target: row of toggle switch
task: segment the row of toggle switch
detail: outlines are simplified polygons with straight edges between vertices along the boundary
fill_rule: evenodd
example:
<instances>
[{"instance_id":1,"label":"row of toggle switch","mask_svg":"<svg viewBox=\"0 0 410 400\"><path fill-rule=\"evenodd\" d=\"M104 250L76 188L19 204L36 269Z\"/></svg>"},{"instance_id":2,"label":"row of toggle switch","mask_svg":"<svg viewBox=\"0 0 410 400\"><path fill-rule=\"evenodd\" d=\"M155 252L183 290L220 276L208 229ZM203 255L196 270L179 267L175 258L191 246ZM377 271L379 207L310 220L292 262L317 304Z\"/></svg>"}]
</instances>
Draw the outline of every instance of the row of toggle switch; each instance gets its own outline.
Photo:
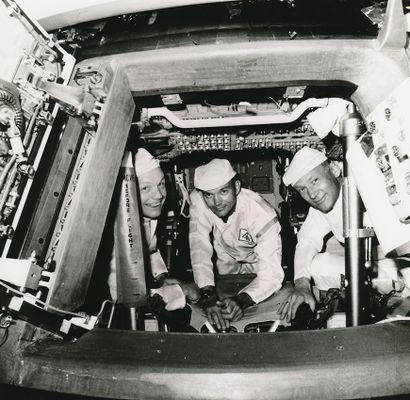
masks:
<instances>
[{"instance_id":1,"label":"row of toggle switch","mask_svg":"<svg viewBox=\"0 0 410 400\"><path fill-rule=\"evenodd\" d=\"M172 147L169 151L162 154L159 158L164 159L168 159L176 157L182 154L189 154L195 152L218 151L238 151L258 149L281 149L294 153L305 145L313 148L322 149L324 146L320 139L315 135L300 135L270 134L253 134L247 137L239 136L235 134L215 134L209 135L205 134L197 135L186 135L178 133L169 137L168 144Z\"/></svg>"},{"instance_id":2,"label":"row of toggle switch","mask_svg":"<svg viewBox=\"0 0 410 400\"><path fill-rule=\"evenodd\" d=\"M227 134L219 134L211 135L202 135L194 136L178 135L170 138L170 142L175 148L183 153L187 152L189 153L195 151L209 151L216 150L231 151L231 135Z\"/></svg>"}]
</instances>

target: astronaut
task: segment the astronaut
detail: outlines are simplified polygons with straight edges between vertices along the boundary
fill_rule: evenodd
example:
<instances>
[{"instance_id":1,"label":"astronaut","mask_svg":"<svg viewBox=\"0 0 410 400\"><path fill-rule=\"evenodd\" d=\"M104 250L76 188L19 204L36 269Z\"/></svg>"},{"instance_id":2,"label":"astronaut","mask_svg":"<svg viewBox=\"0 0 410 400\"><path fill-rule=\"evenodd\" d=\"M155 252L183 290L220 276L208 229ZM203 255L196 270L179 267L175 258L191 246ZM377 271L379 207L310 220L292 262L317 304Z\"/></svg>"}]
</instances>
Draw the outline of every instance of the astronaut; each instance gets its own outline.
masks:
<instances>
[{"instance_id":1,"label":"astronaut","mask_svg":"<svg viewBox=\"0 0 410 400\"><path fill-rule=\"evenodd\" d=\"M143 221L144 230L152 275L154 280L161 284L168 275L168 270L157 247L157 241L156 230L158 222L166 196L165 178L158 161L145 149L139 148L135 156L134 161L135 172L137 176ZM110 264L110 272L108 280L111 296L113 300L117 300L117 285L115 259L114 250Z\"/></svg>"},{"instance_id":2,"label":"astronaut","mask_svg":"<svg viewBox=\"0 0 410 400\"><path fill-rule=\"evenodd\" d=\"M158 222L167 194L164 174L159 164L159 161L152 156L146 149L140 148L137 152L134 159L134 165L137 176L141 207L143 219L143 223L150 261L152 275L154 280L161 285L168 276L168 270L162 257L157 247L157 237L156 233Z\"/></svg>"},{"instance_id":3,"label":"astronaut","mask_svg":"<svg viewBox=\"0 0 410 400\"><path fill-rule=\"evenodd\" d=\"M282 319L289 321L295 317L298 307L303 303L307 303L313 311L315 306L315 299L311 290L311 277L319 290L327 290L331 288L339 288L341 283L341 274L345 275L344 258L344 250L342 246L336 246L321 253L325 237L331 232L340 244L344 244L343 229L343 214L341 185L342 181L341 170L337 164L328 160L326 156L321 152L308 147L304 147L296 153L283 177L283 181L286 186L291 185L296 189L304 200L311 206L307 216L298 234L298 241L295 252L294 261L294 290L289 297L287 302L282 303L279 309ZM393 260L384 258L383 254L378 254L377 265L379 269L379 276L390 282L394 279L398 279L397 269Z\"/></svg>"},{"instance_id":4,"label":"astronaut","mask_svg":"<svg viewBox=\"0 0 410 400\"><path fill-rule=\"evenodd\" d=\"M247 307L261 302L280 289L284 275L281 265L281 250L280 225L275 211L259 194L241 187L240 179L228 161L224 159L214 159L207 164L196 168L194 176L194 190L191 194L191 214L189 239L194 280L200 289L202 307L210 322L222 331L230 327L230 323L242 318ZM218 275L254 273L256 277L233 297L225 298L218 296L215 288L214 262Z\"/></svg>"},{"instance_id":5,"label":"astronaut","mask_svg":"<svg viewBox=\"0 0 410 400\"><path fill-rule=\"evenodd\" d=\"M157 293L162 297L166 304L166 310L173 310L185 307L185 298L186 294L190 299L195 299L200 295L196 293L195 287L169 278L169 272L160 252L157 245L157 229L158 223L167 194L164 174L157 159L155 159L145 148L140 148L136 153L134 160L134 167L137 178L142 215L146 250L149 255L149 263L154 285L159 287L159 289L151 288L151 294ZM108 281L112 299L116 301L117 295L117 284L116 277L115 256L114 251L110 264L111 269Z\"/></svg>"}]
</instances>

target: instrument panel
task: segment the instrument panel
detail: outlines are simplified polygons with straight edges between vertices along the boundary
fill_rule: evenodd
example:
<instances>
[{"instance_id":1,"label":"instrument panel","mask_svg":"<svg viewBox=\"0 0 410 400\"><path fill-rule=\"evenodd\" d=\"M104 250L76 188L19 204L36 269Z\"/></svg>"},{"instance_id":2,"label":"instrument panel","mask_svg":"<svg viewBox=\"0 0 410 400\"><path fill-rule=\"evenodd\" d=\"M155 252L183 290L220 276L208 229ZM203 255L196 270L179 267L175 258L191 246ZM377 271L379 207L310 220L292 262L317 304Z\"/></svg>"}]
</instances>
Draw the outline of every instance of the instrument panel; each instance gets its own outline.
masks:
<instances>
[{"instance_id":1,"label":"instrument panel","mask_svg":"<svg viewBox=\"0 0 410 400\"><path fill-rule=\"evenodd\" d=\"M285 132L276 132L274 129L268 130L255 131L245 136L237 133L214 133L186 134L179 132L172 132L155 136L141 134L140 138L150 145L156 148L160 151L157 157L162 160L166 160L174 158L184 154L190 154L196 152L221 151L237 151L261 149L274 149L290 151L292 154L304 146L308 146L322 150L325 146L309 126L304 125L306 129L303 133L292 130Z\"/></svg>"},{"instance_id":2,"label":"instrument panel","mask_svg":"<svg viewBox=\"0 0 410 400\"><path fill-rule=\"evenodd\" d=\"M132 124L139 129L138 136L156 155L160 159L165 161L187 154L198 152L223 152L276 149L289 151L293 153L304 146L323 149L324 145L314 131L305 116L309 111L326 104L327 99L311 99L291 103L288 101L275 101L270 104L242 102L235 104L206 107L200 104L188 104L182 109L174 110L170 107L142 108L140 119Z\"/></svg>"}]
</instances>

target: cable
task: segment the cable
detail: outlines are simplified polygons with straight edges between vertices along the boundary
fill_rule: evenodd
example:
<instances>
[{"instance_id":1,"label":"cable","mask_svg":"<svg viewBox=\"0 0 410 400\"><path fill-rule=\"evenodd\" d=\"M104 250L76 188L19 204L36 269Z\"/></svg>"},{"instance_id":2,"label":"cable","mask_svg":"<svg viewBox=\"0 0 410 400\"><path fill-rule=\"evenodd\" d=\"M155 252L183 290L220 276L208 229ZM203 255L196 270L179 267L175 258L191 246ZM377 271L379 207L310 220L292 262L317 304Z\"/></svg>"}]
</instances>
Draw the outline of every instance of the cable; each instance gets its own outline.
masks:
<instances>
[{"instance_id":1,"label":"cable","mask_svg":"<svg viewBox=\"0 0 410 400\"><path fill-rule=\"evenodd\" d=\"M282 321L279 319L280 320L276 320L270 327L268 332L276 332L277 328L278 328Z\"/></svg>"},{"instance_id":2,"label":"cable","mask_svg":"<svg viewBox=\"0 0 410 400\"><path fill-rule=\"evenodd\" d=\"M9 290L14 293L17 294L22 297L24 296L24 293L21 292L8 285L1 281L0 280L0 285L4 287L8 290Z\"/></svg>"},{"instance_id":3,"label":"cable","mask_svg":"<svg viewBox=\"0 0 410 400\"><path fill-rule=\"evenodd\" d=\"M17 158L17 157L14 153L12 156L4 167L0 175L0 188L3 188L4 183L11 168L15 162Z\"/></svg>"},{"instance_id":4,"label":"cable","mask_svg":"<svg viewBox=\"0 0 410 400\"><path fill-rule=\"evenodd\" d=\"M96 318L100 318L104 310L106 305L108 304L106 303L111 303L112 307L114 307L114 303L113 301L106 299L108 300L105 300L102 304L100 309L96 316L98 317Z\"/></svg>"},{"instance_id":5,"label":"cable","mask_svg":"<svg viewBox=\"0 0 410 400\"><path fill-rule=\"evenodd\" d=\"M281 107L279 103L278 104L278 100L277 102L273 97L269 96L269 99L276 105L279 110L281 109Z\"/></svg>"},{"instance_id":6,"label":"cable","mask_svg":"<svg viewBox=\"0 0 410 400\"><path fill-rule=\"evenodd\" d=\"M223 112L213 109L217 107L216 105L213 105L209 103L205 100L204 103L209 109L209 111L216 115L223 117L229 117L233 115L232 113L227 112ZM245 115L249 114L245 111L246 112L239 112L238 111L234 112L235 117L236 116L241 115ZM236 103L235 105L237 106Z\"/></svg>"}]
</instances>

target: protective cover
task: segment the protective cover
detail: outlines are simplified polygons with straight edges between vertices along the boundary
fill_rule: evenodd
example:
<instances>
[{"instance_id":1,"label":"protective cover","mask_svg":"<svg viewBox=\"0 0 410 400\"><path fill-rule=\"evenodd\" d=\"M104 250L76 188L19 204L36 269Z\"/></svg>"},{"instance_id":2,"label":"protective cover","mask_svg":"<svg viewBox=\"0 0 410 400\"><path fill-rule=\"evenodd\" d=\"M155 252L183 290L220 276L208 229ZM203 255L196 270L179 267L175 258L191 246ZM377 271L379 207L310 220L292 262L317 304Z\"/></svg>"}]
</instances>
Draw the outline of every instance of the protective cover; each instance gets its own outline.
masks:
<instances>
[{"instance_id":1,"label":"protective cover","mask_svg":"<svg viewBox=\"0 0 410 400\"><path fill-rule=\"evenodd\" d=\"M407 78L387 99L379 104L365 119L369 130L357 140L353 147L347 154L348 161L353 171L358 188L382 248L386 254L394 250L400 255L408 253L410 249L410 133L410 116L408 110L410 87L410 78Z\"/></svg>"}]
</instances>

